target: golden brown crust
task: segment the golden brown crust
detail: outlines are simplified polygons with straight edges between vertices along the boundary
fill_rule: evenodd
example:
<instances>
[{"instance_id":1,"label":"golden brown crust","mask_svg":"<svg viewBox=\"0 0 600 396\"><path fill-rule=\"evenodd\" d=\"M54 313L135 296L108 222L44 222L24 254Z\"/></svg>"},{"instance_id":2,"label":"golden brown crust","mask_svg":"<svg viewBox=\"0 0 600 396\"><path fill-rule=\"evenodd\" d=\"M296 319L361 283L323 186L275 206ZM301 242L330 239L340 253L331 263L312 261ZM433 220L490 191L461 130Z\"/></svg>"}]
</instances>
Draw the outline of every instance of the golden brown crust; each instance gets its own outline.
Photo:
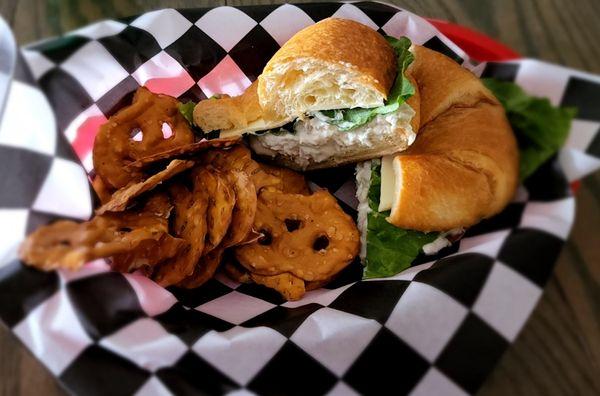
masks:
<instances>
[{"instance_id":1,"label":"golden brown crust","mask_svg":"<svg viewBox=\"0 0 600 396\"><path fill-rule=\"evenodd\" d=\"M277 116L273 113L262 108L259 102L257 94L257 85L258 81L254 81L241 96L206 99L200 102L195 106L193 114L194 123L198 126L205 132L220 130L222 136L240 136L246 132L255 131L254 125L260 125L259 129L268 129L280 126L288 122L288 120Z\"/></svg>"},{"instance_id":2,"label":"golden brown crust","mask_svg":"<svg viewBox=\"0 0 600 396\"><path fill-rule=\"evenodd\" d=\"M279 64L284 64L293 59L304 58L311 58L330 63L337 64L343 63L359 71L362 75L362 83L373 88L386 97L393 83L396 73L396 61L393 49L381 35L372 29L355 21L333 18L327 18L298 32L278 50L264 68L263 74L268 74ZM263 96L264 88L259 81L258 93Z\"/></svg>"},{"instance_id":3,"label":"golden brown crust","mask_svg":"<svg viewBox=\"0 0 600 396\"><path fill-rule=\"evenodd\" d=\"M209 132L215 130L225 130L246 127L249 123L258 119L262 114L262 109L258 101L256 92L257 82L255 81L242 95L234 97L211 98L201 101L195 106L193 114L195 124L199 126L204 132Z\"/></svg>"},{"instance_id":4,"label":"golden brown crust","mask_svg":"<svg viewBox=\"0 0 600 396\"><path fill-rule=\"evenodd\" d=\"M297 33L272 57L265 67L262 75L267 75L278 65L285 64L294 59L321 61L324 69L328 65L341 66L348 70L353 70L359 76L355 78L359 84L377 92L384 99L387 95L396 75L397 62L392 48L382 36L370 28L357 22L332 18L328 18ZM197 104L194 110L194 122L205 132L216 130L222 131L222 136L240 135L246 132L251 132L278 127L290 121L290 117L276 114L272 106L261 106L269 95L264 88L261 75L241 96L204 100Z\"/></svg>"},{"instance_id":5,"label":"golden brown crust","mask_svg":"<svg viewBox=\"0 0 600 396\"><path fill-rule=\"evenodd\" d=\"M464 227L475 223L485 216L489 203L493 198L486 177L478 171L455 162L443 155L409 155L395 158L395 166L400 163L399 171L403 180L401 198L394 202L394 207L388 220L393 224L401 228L412 229L427 232L435 230L447 230L459 227Z\"/></svg>"},{"instance_id":6,"label":"golden brown crust","mask_svg":"<svg viewBox=\"0 0 600 396\"><path fill-rule=\"evenodd\" d=\"M420 104L421 127L414 145L394 158L397 191L389 220L393 224L399 227L424 231L441 230L470 226L501 211L513 196L518 182L518 152L515 138L502 107L476 76L464 69L447 57L422 47L415 47L416 60L409 71L417 83L421 97Z\"/></svg>"},{"instance_id":7,"label":"golden brown crust","mask_svg":"<svg viewBox=\"0 0 600 396\"><path fill-rule=\"evenodd\" d=\"M415 82L421 97L419 101L419 108L420 126L424 125L452 106L457 105L467 106L472 105L482 100L487 100L495 102L495 98L483 85L479 79L468 70L458 65L455 61L440 53L414 44L413 49L415 59L408 69L407 74L411 82Z\"/></svg>"},{"instance_id":8,"label":"golden brown crust","mask_svg":"<svg viewBox=\"0 0 600 396\"><path fill-rule=\"evenodd\" d=\"M406 100L406 104L410 106L414 111L415 114L413 116L410 123L412 130L417 135L419 130L421 119L421 107L420 109L421 96L418 85L415 80L411 75L407 75L408 80L410 81L413 86L415 91L413 95Z\"/></svg>"},{"instance_id":9,"label":"golden brown crust","mask_svg":"<svg viewBox=\"0 0 600 396\"><path fill-rule=\"evenodd\" d=\"M329 168L363 161L397 153L405 150L412 139L408 137L412 133L399 124L394 135L380 141L376 145L368 147L352 147L352 150L345 152L339 151L326 160L318 162L312 162L308 164L300 164L297 158L290 157L279 153L272 153L267 150L261 150L262 146L259 139L251 138L250 144L256 153L269 157L276 163L297 170L313 170ZM420 96L419 87L412 75L408 74L406 75L416 89L414 95L409 98L406 103L413 109L415 113L410 122L413 134L418 132L420 124Z\"/></svg>"}]
</instances>

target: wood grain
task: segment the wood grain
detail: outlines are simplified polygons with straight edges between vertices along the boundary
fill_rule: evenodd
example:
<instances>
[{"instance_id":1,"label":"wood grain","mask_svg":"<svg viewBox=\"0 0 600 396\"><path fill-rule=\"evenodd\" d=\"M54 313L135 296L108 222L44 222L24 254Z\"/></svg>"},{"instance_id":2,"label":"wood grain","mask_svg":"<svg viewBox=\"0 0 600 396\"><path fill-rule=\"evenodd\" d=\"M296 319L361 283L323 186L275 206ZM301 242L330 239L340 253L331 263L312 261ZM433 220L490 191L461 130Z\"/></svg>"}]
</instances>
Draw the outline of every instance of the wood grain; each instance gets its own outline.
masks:
<instances>
[{"instance_id":1,"label":"wood grain","mask_svg":"<svg viewBox=\"0 0 600 396\"><path fill-rule=\"evenodd\" d=\"M600 221L600 173L585 179L577 196L577 215L571 236L561 255L555 272L538 306L515 343L504 356L496 369L480 391L480 395L600 395ZM420 15L448 20L476 29L500 40L525 56L542 59L600 74L600 0L505 0L501 1L461 0L430 0L414 1L402 0L392 2ZM0 0L0 12L13 28L17 39L21 44L60 34L99 19L127 16L162 7L184 8L224 5L281 3L279 1L117 0L104 1L84 0ZM0 327L0 395L65 395L51 375L6 329Z\"/></svg>"}]
</instances>

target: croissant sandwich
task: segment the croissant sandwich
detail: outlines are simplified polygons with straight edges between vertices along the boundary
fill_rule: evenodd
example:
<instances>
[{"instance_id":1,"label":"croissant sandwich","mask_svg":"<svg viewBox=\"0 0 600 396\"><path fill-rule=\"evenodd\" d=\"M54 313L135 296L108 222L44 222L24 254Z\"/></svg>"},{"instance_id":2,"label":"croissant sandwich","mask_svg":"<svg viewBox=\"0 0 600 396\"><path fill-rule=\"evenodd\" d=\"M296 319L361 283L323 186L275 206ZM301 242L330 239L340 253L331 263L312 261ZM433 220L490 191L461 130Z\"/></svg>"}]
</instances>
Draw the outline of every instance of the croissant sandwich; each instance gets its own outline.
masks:
<instances>
[{"instance_id":1,"label":"croissant sandwich","mask_svg":"<svg viewBox=\"0 0 600 396\"><path fill-rule=\"evenodd\" d=\"M397 80L400 58L412 57L407 45L397 53L392 45L381 35L368 27L353 21L338 19L327 19L296 33L269 61L257 81L240 97L200 102L194 112L194 120L205 132L219 129L221 137L239 134L261 135L251 139L251 146L257 153L276 158L278 162L296 169L308 169L325 168L359 161L404 150L415 140L418 116L414 107L418 107L418 94L413 94L407 105L402 98L402 90L411 87L402 76Z\"/></svg>"},{"instance_id":2,"label":"croissant sandwich","mask_svg":"<svg viewBox=\"0 0 600 396\"><path fill-rule=\"evenodd\" d=\"M300 170L325 168L383 157L381 168L381 190L378 211L390 211L387 221L398 227L427 232L467 227L502 210L514 195L518 179L518 154L516 141L501 105L475 75L444 55L411 43L408 39L385 37L368 27L353 21L330 18L302 30L283 45L267 64L259 78L240 96L201 101L194 109L194 121L204 132L219 131L221 137L250 135L250 145L255 152L286 166Z\"/></svg>"}]
</instances>

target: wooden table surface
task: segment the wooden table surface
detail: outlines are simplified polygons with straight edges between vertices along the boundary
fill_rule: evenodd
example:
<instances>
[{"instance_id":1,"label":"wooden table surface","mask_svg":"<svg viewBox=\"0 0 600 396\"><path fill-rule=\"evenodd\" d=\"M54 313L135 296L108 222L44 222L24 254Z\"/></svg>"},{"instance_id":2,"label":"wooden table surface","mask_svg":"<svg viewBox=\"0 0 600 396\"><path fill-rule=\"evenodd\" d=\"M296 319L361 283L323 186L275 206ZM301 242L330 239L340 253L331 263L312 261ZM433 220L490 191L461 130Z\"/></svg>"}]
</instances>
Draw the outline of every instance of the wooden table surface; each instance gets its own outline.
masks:
<instances>
[{"instance_id":1,"label":"wooden table surface","mask_svg":"<svg viewBox=\"0 0 600 396\"><path fill-rule=\"evenodd\" d=\"M556 269L538 306L515 343L504 356L481 390L479 395L600 395L600 171L584 180L577 196L577 215L571 235L561 255ZM391 2L423 16L440 18L471 27L498 39L522 54L600 74L600 1L596 0L464 0L399 0ZM205 6L274 3L270 1L119 0L0 0L0 13L12 27L20 44L63 33L102 18L121 17L163 7L201 7ZM6 330L0 326L0 395L62 395L66 394L45 368Z\"/></svg>"}]
</instances>

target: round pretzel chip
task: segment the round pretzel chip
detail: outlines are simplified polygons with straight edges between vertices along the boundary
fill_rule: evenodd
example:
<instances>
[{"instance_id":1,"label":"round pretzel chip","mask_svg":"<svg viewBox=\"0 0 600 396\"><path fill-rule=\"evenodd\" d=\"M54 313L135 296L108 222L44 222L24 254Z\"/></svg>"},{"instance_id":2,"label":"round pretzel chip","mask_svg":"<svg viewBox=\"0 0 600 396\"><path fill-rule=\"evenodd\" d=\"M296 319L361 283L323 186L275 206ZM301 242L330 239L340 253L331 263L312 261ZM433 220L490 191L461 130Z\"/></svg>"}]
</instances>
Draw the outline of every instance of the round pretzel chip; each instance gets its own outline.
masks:
<instances>
[{"instance_id":1,"label":"round pretzel chip","mask_svg":"<svg viewBox=\"0 0 600 396\"><path fill-rule=\"evenodd\" d=\"M251 152L246 146L239 144L228 150L213 150L206 153L203 158L203 162L211 165L222 170L233 170L242 171L248 175L252 181L257 192L266 187L275 186L281 183L280 179L262 170L259 164L251 158Z\"/></svg>"},{"instance_id":2,"label":"round pretzel chip","mask_svg":"<svg viewBox=\"0 0 600 396\"><path fill-rule=\"evenodd\" d=\"M221 242L221 244L224 248L238 245L246 241L251 234L257 208L257 199L255 187L248 177L244 172L232 170L224 174L229 183L233 188L235 197L235 203L228 232Z\"/></svg>"},{"instance_id":3,"label":"round pretzel chip","mask_svg":"<svg viewBox=\"0 0 600 396\"><path fill-rule=\"evenodd\" d=\"M222 271L231 279L237 282L242 283L251 283L252 281L250 277L249 272L232 258L226 258L223 263L222 267Z\"/></svg>"},{"instance_id":4,"label":"round pretzel chip","mask_svg":"<svg viewBox=\"0 0 600 396\"><path fill-rule=\"evenodd\" d=\"M207 254L201 257L195 268L193 274L177 284L178 287L190 289L196 288L202 285L212 278L221 263L224 251L222 248L218 248L211 251Z\"/></svg>"},{"instance_id":5,"label":"round pretzel chip","mask_svg":"<svg viewBox=\"0 0 600 396\"><path fill-rule=\"evenodd\" d=\"M192 205L194 201L194 197L193 192L189 188L193 189L193 185L188 188L184 183L184 178L168 186L167 190L175 212L172 218L172 223L171 232L178 235L184 227L187 221L186 212Z\"/></svg>"},{"instance_id":6,"label":"round pretzel chip","mask_svg":"<svg viewBox=\"0 0 600 396\"><path fill-rule=\"evenodd\" d=\"M263 172L280 180L277 184L271 186L275 189L287 193L295 194L310 195L311 191L307 183L305 178L302 174L286 168L274 166L263 163L258 163Z\"/></svg>"},{"instance_id":7,"label":"round pretzel chip","mask_svg":"<svg viewBox=\"0 0 600 396\"><path fill-rule=\"evenodd\" d=\"M175 208L175 218L173 222L173 227L175 235L185 240L190 245L178 255L158 265L152 276L153 280L163 287L175 285L193 273L196 265L204 250L207 227L206 217L208 206L208 197L206 191L200 188L196 174L193 185L193 191L189 191L186 187L180 184L172 184L169 189Z\"/></svg>"},{"instance_id":8,"label":"round pretzel chip","mask_svg":"<svg viewBox=\"0 0 600 396\"><path fill-rule=\"evenodd\" d=\"M203 254L205 255L217 247L226 235L229 229L232 219L235 202L235 194L227 179L227 175L221 173L215 169L208 170L207 168L196 168L193 172L199 183L199 187L206 191L208 198L207 223L207 240Z\"/></svg>"},{"instance_id":9,"label":"round pretzel chip","mask_svg":"<svg viewBox=\"0 0 600 396\"><path fill-rule=\"evenodd\" d=\"M259 195L256 215L253 228L265 235L258 242L237 247L234 253L238 261L252 273L263 275L275 275L288 272L306 281L316 281L328 279L348 265L358 253L360 244L358 230L351 217L342 210L333 196L323 189L308 196L266 190Z\"/></svg>"},{"instance_id":10,"label":"round pretzel chip","mask_svg":"<svg viewBox=\"0 0 600 396\"><path fill-rule=\"evenodd\" d=\"M291 274L286 272L281 274L268 276L250 273L250 277L254 282L275 290L283 296L287 301L295 301L301 299L306 292L304 280Z\"/></svg>"},{"instance_id":11,"label":"round pretzel chip","mask_svg":"<svg viewBox=\"0 0 600 396\"><path fill-rule=\"evenodd\" d=\"M95 139L93 151L93 161L95 171L109 188L118 189L130 183L142 180L144 176L141 169L128 167L126 165L143 157L168 150L183 145L193 143L194 135L188 123L178 110L178 99L165 95L151 93L148 89L141 87L136 92L131 105L121 110L110 118L106 123L102 125Z\"/></svg>"}]
</instances>

